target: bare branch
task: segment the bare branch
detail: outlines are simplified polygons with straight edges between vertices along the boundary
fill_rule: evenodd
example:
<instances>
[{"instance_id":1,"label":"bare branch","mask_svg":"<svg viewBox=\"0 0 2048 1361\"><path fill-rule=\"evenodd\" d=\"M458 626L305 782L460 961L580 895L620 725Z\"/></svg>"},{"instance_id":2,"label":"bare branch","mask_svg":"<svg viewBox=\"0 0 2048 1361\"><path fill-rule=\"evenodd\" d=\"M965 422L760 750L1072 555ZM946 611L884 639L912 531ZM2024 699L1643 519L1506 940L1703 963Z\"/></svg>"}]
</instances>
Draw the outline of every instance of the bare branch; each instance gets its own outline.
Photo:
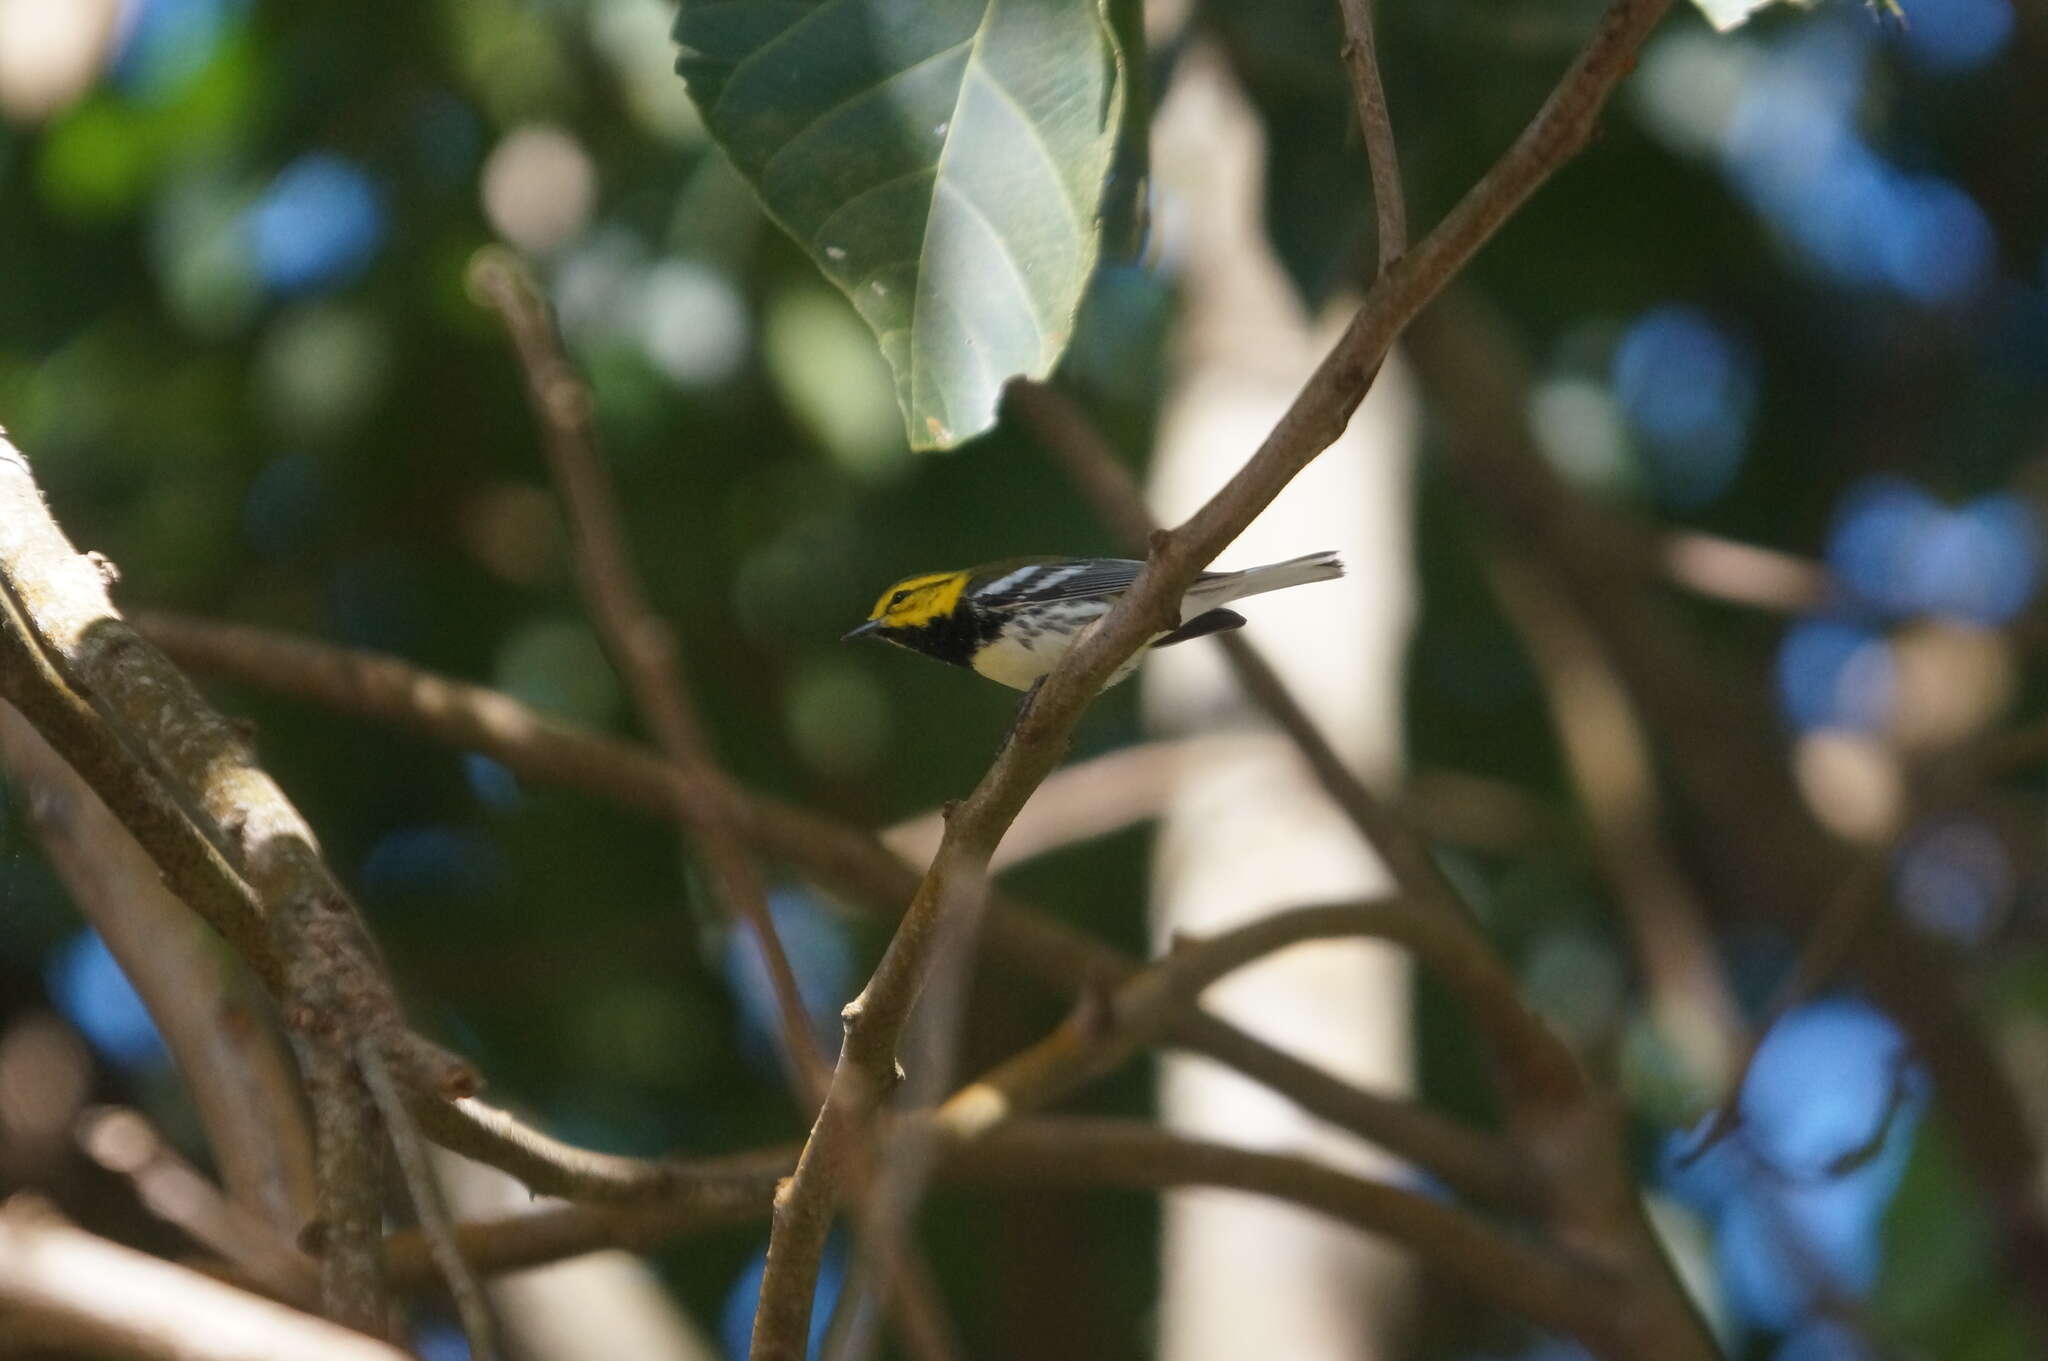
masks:
<instances>
[{"instance_id":1,"label":"bare branch","mask_svg":"<svg viewBox=\"0 0 2048 1361\"><path fill-rule=\"evenodd\" d=\"M374 1296L382 1137L373 1103L355 1068L353 1046L374 1040L431 1137L525 1177L537 1189L625 1195L653 1186L692 1185L694 1167L589 1154L560 1144L479 1103L462 1100L478 1083L473 1069L408 1030L366 933L283 794L253 763L241 736L202 701L188 681L114 612L95 564L75 552L49 518L20 453L0 443L0 633L0 686L133 830L178 891L230 937L279 996L298 1033L302 1072L314 1102L322 1199L317 1243L334 1312L381 1329L384 1309ZM116 719L111 722L82 698L51 658L90 682ZM164 784L185 790L208 817L205 830ZM77 658L55 651L51 639L76 643Z\"/></svg>"},{"instance_id":2,"label":"bare branch","mask_svg":"<svg viewBox=\"0 0 2048 1361\"><path fill-rule=\"evenodd\" d=\"M1452 922L1470 923L1470 911L1442 873L1423 835L1382 802L1360 779L1255 646L1236 633L1219 638L1231 666L1250 695L1290 736L1325 790L1365 840L1383 859L1403 893ZM1132 541L1156 533L1138 488L1092 420L1065 393L1043 384L1013 383L1009 398L1028 423L1037 429L1106 522ZM1552 1098L1577 1092L1581 1081L1574 1060L1539 1025L1514 1023L1496 1028L1494 1038L1510 1047L1499 1049L1505 1078L1528 1093ZM1465 932L1474 954L1485 953L1475 932Z\"/></svg>"},{"instance_id":3,"label":"bare branch","mask_svg":"<svg viewBox=\"0 0 2048 1361\"><path fill-rule=\"evenodd\" d=\"M1671 582L1702 597L1777 613L1798 614L1820 609L1836 598L1837 588L1823 566L1795 555L1694 530L1672 530L1661 535L1655 552Z\"/></svg>"},{"instance_id":4,"label":"bare branch","mask_svg":"<svg viewBox=\"0 0 2048 1361\"><path fill-rule=\"evenodd\" d=\"M1339 0L1346 36L1342 53L1350 80L1372 179L1377 229L1378 266L1384 273L1407 249L1407 222L1405 198L1400 177L1397 147L1379 65L1370 0Z\"/></svg>"},{"instance_id":5,"label":"bare branch","mask_svg":"<svg viewBox=\"0 0 2048 1361\"><path fill-rule=\"evenodd\" d=\"M378 1248L382 1232L383 1137L376 1106L346 1048L301 1038L295 1043L313 1120L319 1215L300 1240L318 1263L322 1309L330 1318L373 1336L386 1336L391 1326L390 1303Z\"/></svg>"},{"instance_id":6,"label":"bare branch","mask_svg":"<svg viewBox=\"0 0 2048 1361\"><path fill-rule=\"evenodd\" d=\"M1265 508L1294 475L1341 434L1397 334L1551 173L1585 144L1607 95L1633 65L1635 52L1666 9L1669 0L1618 0L1526 131L1435 230L1380 278L1338 343L1246 465L1184 525L1154 537L1147 565L1114 607L1084 634L1034 692L980 784L953 812L944 841L871 980L847 1012L846 1037L828 1095L792 1180L779 1196L751 1351L752 1361L801 1361L816 1273L835 1202L858 1141L894 1077L896 1043L930 966L942 923L952 914L980 911L988 859L1024 802L1064 755L1073 724L1113 671L1151 636L1178 623L1176 603L1197 574Z\"/></svg>"},{"instance_id":7,"label":"bare branch","mask_svg":"<svg viewBox=\"0 0 2048 1361\"><path fill-rule=\"evenodd\" d=\"M1375 1234L1410 1250L1424 1267L1461 1283L1530 1321L1577 1337L1603 1358L1634 1354L1625 1339L1632 1325L1605 1291L1615 1281L1565 1254L1536 1248L1459 1210L1414 1192L1368 1180L1302 1157L1247 1150L1175 1135L1148 1123L1110 1119L1041 1117L1007 1126L959 1153L946 1172L977 1184L1059 1185L1164 1189L1193 1185L1226 1188L1288 1201Z\"/></svg>"},{"instance_id":8,"label":"bare branch","mask_svg":"<svg viewBox=\"0 0 2048 1361\"><path fill-rule=\"evenodd\" d=\"M318 1302L318 1283L314 1264L254 1210L227 1197L179 1154L141 1113L130 1108L102 1107L87 1111L78 1122L76 1136L79 1147L101 1167L129 1183L142 1206L201 1246L219 1254L269 1295L307 1308Z\"/></svg>"},{"instance_id":9,"label":"bare branch","mask_svg":"<svg viewBox=\"0 0 2048 1361\"><path fill-rule=\"evenodd\" d=\"M543 446L568 520L575 571L596 628L656 742L682 777L671 784L678 820L691 829L729 918L750 930L761 953L776 1003L785 1060L806 1110L814 1110L823 1093L826 1073L797 981L770 915L758 870L733 829L718 788L723 782L691 706L673 628L651 606L630 560L624 524L608 468L598 450L593 393L563 352L544 298L524 263L507 249L489 248L477 254L468 271L472 294L497 313L514 345L544 437Z\"/></svg>"},{"instance_id":10,"label":"bare branch","mask_svg":"<svg viewBox=\"0 0 2048 1361\"><path fill-rule=\"evenodd\" d=\"M129 749L119 735L50 663L11 593L0 588L0 693L85 781L150 854L169 888L237 949L275 994L283 975L263 905L185 809ZM0 437L0 479L20 456ZM19 507L0 507L0 535Z\"/></svg>"},{"instance_id":11,"label":"bare branch","mask_svg":"<svg viewBox=\"0 0 2048 1361\"><path fill-rule=\"evenodd\" d=\"M1016 1121L944 1156L938 1174L952 1186L1012 1185L1165 1190L1185 1186L1223 1187L1284 1200L1374 1232L1414 1252L1420 1261L1532 1320L1580 1337L1604 1356L1620 1356L1638 1321L1614 1306L1615 1278L1564 1253L1541 1250L1454 1207L1405 1189L1382 1185L1304 1158L1186 1139L1136 1121L1036 1117ZM457 1227L466 1256L483 1271L506 1271L612 1246L640 1247L735 1220L708 1218L691 1208L651 1203L630 1207L563 1206ZM417 1281L428 1270L419 1238L411 1233L393 1236L390 1253L395 1275ZM752 1204L750 1217L758 1218L770 1209L765 1191Z\"/></svg>"},{"instance_id":12,"label":"bare branch","mask_svg":"<svg viewBox=\"0 0 2048 1361\"><path fill-rule=\"evenodd\" d=\"M430 673L401 660L247 627L146 613L137 619L146 634L183 664L334 709L390 723L430 740L485 753L528 780L556 784L660 816L673 815L672 768L650 752L537 712L505 694ZM1237 1069L1321 1117L1417 1165L1478 1200L1510 1204L1527 1199L1528 1187L1513 1156L1495 1140L1410 1103L1359 1089L1199 1010L1174 1025L1172 1043ZM908 900L918 884L918 873L864 832L769 798L734 792L736 825L763 850L794 863L832 890L857 902L892 906ZM567 1170L563 1160L590 1156L557 1144L538 1157L497 1128L460 1114L489 1109L473 1101L418 1112L435 1141L509 1171L543 1194L634 1195L646 1185L647 1166L629 1159L586 1172ZM1069 995L1086 986L1114 985L1138 967L1128 957L998 892L984 932L991 949L1032 977ZM521 1141L543 1138L523 1130Z\"/></svg>"},{"instance_id":13,"label":"bare branch","mask_svg":"<svg viewBox=\"0 0 2048 1361\"><path fill-rule=\"evenodd\" d=\"M673 1187L614 1204L554 1202L495 1219L455 1224L454 1237L458 1249L473 1271L489 1277L610 1247L646 1252L681 1236L762 1221L768 1215L776 1183L793 1168L798 1149L791 1145L735 1155L726 1160L732 1170L719 1186ZM427 1243L418 1229L395 1232L386 1241L386 1259L394 1280L408 1286L422 1286L439 1278Z\"/></svg>"},{"instance_id":14,"label":"bare branch","mask_svg":"<svg viewBox=\"0 0 2048 1361\"><path fill-rule=\"evenodd\" d=\"M1107 1072L1158 1037L1209 985L1229 973L1294 944L1320 939L1367 936L1394 941L1414 951L1454 989L1477 1020L1496 1054L1508 1056L1557 1043L1516 997L1514 981L1481 941L1455 924L1400 900L1353 904L1320 905L1281 911L1203 941L1179 941L1165 958L1129 976L1112 994L1082 997L1074 1015L1053 1035L1012 1057L950 1098L931 1119L941 1136L954 1141L976 1139L1001 1122L1040 1108L1084 1082Z\"/></svg>"},{"instance_id":15,"label":"bare branch","mask_svg":"<svg viewBox=\"0 0 2048 1361\"><path fill-rule=\"evenodd\" d=\"M1281 911L1203 941L1178 939L1165 957L1125 979L1113 992L1083 993L1073 1013L1057 1030L960 1089L927 1119L934 1132L951 1143L979 1138L1001 1124L1043 1108L1084 1083L1109 1072L1156 1039L1191 1006L1205 988L1231 972L1302 942L1361 935L1397 937L1414 912L1397 902L1308 907Z\"/></svg>"},{"instance_id":16,"label":"bare branch","mask_svg":"<svg viewBox=\"0 0 2048 1361\"><path fill-rule=\"evenodd\" d=\"M1629 931L1659 1026L1693 1081L1712 1092L1726 1083L1747 1035L1741 1009L1720 966L1716 942L1705 921L1705 908L1665 839L1649 741L1620 678L1585 620L1540 565L1497 549L1486 564L1496 598L1535 663L1573 780L1592 826L1594 844Z\"/></svg>"},{"instance_id":17,"label":"bare branch","mask_svg":"<svg viewBox=\"0 0 2048 1361\"><path fill-rule=\"evenodd\" d=\"M474 294L498 313L519 356L554 481L566 511L577 576L594 622L640 713L678 777L669 782L679 821L695 833L698 848L729 918L752 933L775 999L783 1054L800 1106L807 1113L816 1111L825 1093L827 1073L796 978L771 915L757 866L732 824L731 799L690 703L674 630L652 607L630 561L625 529L608 466L600 455L594 422L595 396L564 353L544 298L526 266L510 251L492 248L478 253L468 274ZM936 1297L920 1293L910 1300L916 1318L927 1321L938 1313Z\"/></svg>"},{"instance_id":18,"label":"bare branch","mask_svg":"<svg viewBox=\"0 0 2048 1361\"><path fill-rule=\"evenodd\" d=\"M1520 356L1474 299L1446 299L1410 337L1409 352L1424 386L1444 396L1445 456L1461 484L1507 539L1552 568L1596 632L1661 743L1699 856L1713 874L1714 909L1732 921L1765 919L1790 930L1811 925L1828 903L1859 891L1857 879L1876 873L1818 828L1793 786L1755 676L1733 672L1652 593L1650 578L1630 570L1636 538L1561 480L1533 447L1525 425L1525 387ZM1871 912L1850 942L1850 963L1875 1002L1896 1019L1933 1077L1934 1095L2003 1240L2001 1261L2027 1305L2035 1336L2048 1340L2048 1220L2034 1191L2043 1154L2013 1084L1973 1017L1950 970L1885 912Z\"/></svg>"},{"instance_id":19,"label":"bare branch","mask_svg":"<svg viewBox=\"0 0 2048 1361\"><path fill-rule=\"evenodd\" d=\"M1322 787L1362 836L1385 860L1404 892L1447 913L1470 918L1462 900L1442 877L1425 843L1380 801L1357 775L1254 644L1236 632L1217 638L1233 671L1252 699L1278 724L1298 748ZM1066 470L1103 520L1132 548L1141 552L1158 531L1136 482L1090 417L1068 394L1048 384L1016 382L1006 391L1009 402Z\"/></svg>"},{"instance_id":20,"label":"bare branch","mask_svg":"<svg viewBox=\"0 0 2048 1361\"><path fill-rule=\"evenodd\" d=\"M244 737L205 703L188 679L126 625L108 599L101 563L75 551L47 512L25 456L0 437L0 688L115 811L194 906L211 911L279 995L313 1110L323 1305L336 1319L381 1332L386 1310L378 1280L379 1132L374 1107L354 1070L349 1048L359 1036L374 1041L428 1090L472 1089L476 1078L466 1064L411 1036L354 906L322 861L310 827L254 760Z\"/></svg>"},{"instance_id":21,"label":"bare branch","mask_svg":"<svg viewBox=\"0 0 2048 1361\"><path fill-rule=\"evenodd\" d=\"M313 1215L312 1141L290 1057L257 984L198 917L168 889L157 865L106 805L13 707L0 703L0 761L25 796L20 802L54 872L143 998L190 1094L230 1199L241 1212L267 1222L273 1234L288 1239Z\"/></svg>"},{"instance_id":22,"label":"bare branch","mask_svg":"<svg viewBox=\"0 0 2048 1361\"><path fill-rule=\"evenodd\" d=\"M1275 749L1281 739L1268 733L1229 732L1172 738L1125 747L1061 767L1045 780L1038 797L1027 805L991 859L991 872L999 872L1087 840L1108 836L1129 826L1155 819L1189 766L1229 753L1250 755ZM910 864L928 864L942 840L946 818L940 809L883 828L878 838L893 853Z\"/></svg>"},{"instance_id":23,"label":"bare branch","mask_svg":"<svg viewBox=\"0 0 2048 1361\"><path fill-rule=\"evenodd\" d=\"M554 1195L595 1202L622 1203L663 1196L709 1205L773 1181L780 1171L762 1168L754 1158L648 1159L591 1151L557 1141L507 1113L472 1097L451 1102L424 1100L412 1093L411 1107L425 1135L441 1146L497 1168L521 1180L535 1195Z\"/></svg>"},{"instance_id":24,"label":"bare branch","mask_svg":"<svg viewBox=\"0 0 2048 1361\"><path fill-rule=\"evenodd\" d=\"M384 1120L422 1234L437 1271L454 1303L472 1361L488 1361L496 1355L493 1319L479 1285L454 1240L452 1222L426 1146L408 1108L406 1097L376 1045L364 1042L357 1054L360 1070Z\"/></svg>"},{"instance_id":25,"label":"bare branch","mask_svg":"<svg viewBox=\"0 0 2048 1361\"><path fill-rule=\"evenodd\" d=\"M406 1361L403 1353L380 1341L69 1226L14 1209L0 1210L0 1313L8 1317L9 1340L78 1349L86 1354L150 1361Z\"/></svg>"}]
</instances>

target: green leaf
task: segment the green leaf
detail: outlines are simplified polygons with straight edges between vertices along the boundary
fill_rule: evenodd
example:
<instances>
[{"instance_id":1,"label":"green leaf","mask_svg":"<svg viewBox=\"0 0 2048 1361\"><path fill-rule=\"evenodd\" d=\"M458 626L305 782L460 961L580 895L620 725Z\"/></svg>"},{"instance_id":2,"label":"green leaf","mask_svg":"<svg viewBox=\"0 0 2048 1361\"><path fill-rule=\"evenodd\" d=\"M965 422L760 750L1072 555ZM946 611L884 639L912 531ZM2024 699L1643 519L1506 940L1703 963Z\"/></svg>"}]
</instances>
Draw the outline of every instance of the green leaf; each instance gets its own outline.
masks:
<instances>
[{"instance_id":1,"label":"green leaf","mask_svg":"<svg viewBox=\"0 0 2048 1361\"><path fill-rule=\"evenodd\" d=\"M1101 205L1124 99L1123 61L1098 0L712 0L685 4L677 20L678 67L715 138L780 223L846 295L876 335L893 373L909 440L915 448L948 448L992 426L1002 386L1010 377L1049 375L1065 347L1100 245Z\"/></svg>"}]
</instances>

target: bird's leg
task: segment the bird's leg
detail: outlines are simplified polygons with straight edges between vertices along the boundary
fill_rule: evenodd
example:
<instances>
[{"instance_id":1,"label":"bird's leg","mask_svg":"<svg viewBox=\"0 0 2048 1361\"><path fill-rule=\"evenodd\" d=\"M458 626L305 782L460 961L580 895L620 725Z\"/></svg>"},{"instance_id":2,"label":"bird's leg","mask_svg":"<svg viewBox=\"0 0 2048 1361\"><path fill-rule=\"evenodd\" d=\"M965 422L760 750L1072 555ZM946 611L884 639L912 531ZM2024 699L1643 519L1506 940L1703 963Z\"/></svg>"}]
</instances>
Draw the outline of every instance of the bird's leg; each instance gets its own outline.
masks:
<instances>
[{"instance_id":1,"label":"bird's leg","mask_svg":"<svg viewBox=\"0 0 2048 1361\"><path fill-rule=\"evenodd\" d=\"M1003 737L1001 745L1006 746L1013 740L1019 728L1030 711L1045 679L1042 675L1031 683L1025 692Z\"/></svg>"}]
</instances>

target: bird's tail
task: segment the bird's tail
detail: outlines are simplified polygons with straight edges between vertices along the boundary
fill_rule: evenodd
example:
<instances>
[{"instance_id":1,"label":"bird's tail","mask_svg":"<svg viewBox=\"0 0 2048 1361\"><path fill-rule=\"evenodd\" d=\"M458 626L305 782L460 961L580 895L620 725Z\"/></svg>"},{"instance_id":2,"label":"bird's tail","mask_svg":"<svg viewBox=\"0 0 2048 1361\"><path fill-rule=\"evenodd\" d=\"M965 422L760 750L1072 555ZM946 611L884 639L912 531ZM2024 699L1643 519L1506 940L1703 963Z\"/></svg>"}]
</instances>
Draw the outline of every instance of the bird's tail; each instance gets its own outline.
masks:
<instances>
[{"instance_id":1,"label":"bird's tail","mask_svg":"<svg viewBox=\"0 0 2048 1361\"><path fill-rule=\"evenodd\" d=\"M1339 578L1344 574L1344 569L1335 551L1324 551L1278 563L1247 569L1237 573L1225 575L1214 584L1219 588L1210 599L1214 604L1303 584Z\"/></svg>"}]
</instances>

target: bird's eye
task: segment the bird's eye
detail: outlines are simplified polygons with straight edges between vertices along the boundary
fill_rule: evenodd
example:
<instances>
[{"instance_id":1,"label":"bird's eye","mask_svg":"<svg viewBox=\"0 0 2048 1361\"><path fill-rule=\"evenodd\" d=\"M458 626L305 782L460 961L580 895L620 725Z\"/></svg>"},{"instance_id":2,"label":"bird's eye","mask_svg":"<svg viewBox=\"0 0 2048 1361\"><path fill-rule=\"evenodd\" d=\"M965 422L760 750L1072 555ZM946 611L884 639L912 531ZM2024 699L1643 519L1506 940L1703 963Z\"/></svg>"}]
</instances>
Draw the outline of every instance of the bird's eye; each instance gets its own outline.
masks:
<instances>
[{"instance_id":1,"label":"bird's eye","mask_svg":"<svg viewBox=\"0 0 2048 1361\"><path fill-rule=\"evenodd\" d=\"M889 602L889 607L892 608L903 603L908 597L910 592L906 590L899 590L893 594Z\"/></svg>"}]
</instances>

